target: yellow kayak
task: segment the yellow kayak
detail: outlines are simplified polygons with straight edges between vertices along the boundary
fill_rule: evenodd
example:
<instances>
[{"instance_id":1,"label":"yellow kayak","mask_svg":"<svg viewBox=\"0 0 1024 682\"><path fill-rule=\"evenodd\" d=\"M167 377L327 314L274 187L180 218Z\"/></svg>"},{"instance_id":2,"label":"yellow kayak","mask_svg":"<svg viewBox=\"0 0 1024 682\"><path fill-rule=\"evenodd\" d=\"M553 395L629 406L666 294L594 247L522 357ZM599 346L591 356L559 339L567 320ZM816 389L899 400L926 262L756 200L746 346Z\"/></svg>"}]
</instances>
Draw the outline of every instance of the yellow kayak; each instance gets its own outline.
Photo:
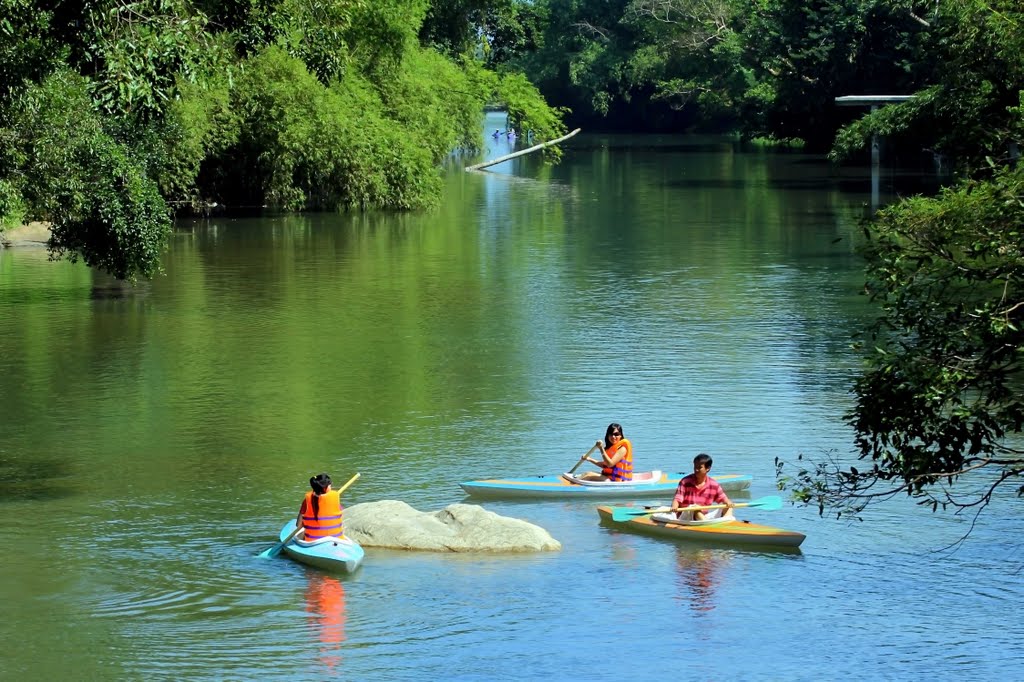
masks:
<instances>
[{"instance_id":1,"label":"yellow kayak","mask_svg":"<svg viewBox=\"0 0 1024 682\"><path fill-rule=\"evenodd\" d=\"M805 535L798 532L737 520L712 519L704 521L682 521L665 514L631 515L624 519L620 510L619 519L614 518L616 509L622 510L627 508L600 505L597 509L603 523L625 530L651 535L689 541L705 542L709 544L724 544L753 545L796 548L804 541ZM632 511L636 508L628 507Z\"/></svg>"}]
</instances>

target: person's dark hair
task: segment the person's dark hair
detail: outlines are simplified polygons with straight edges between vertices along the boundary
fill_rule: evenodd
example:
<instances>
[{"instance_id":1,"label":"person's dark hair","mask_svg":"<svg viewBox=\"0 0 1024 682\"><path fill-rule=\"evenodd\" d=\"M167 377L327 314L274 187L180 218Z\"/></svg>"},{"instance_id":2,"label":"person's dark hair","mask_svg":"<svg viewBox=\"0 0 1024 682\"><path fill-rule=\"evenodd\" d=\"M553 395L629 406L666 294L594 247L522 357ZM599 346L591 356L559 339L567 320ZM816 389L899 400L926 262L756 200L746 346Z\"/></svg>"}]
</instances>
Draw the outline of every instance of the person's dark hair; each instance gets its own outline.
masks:
<instances>
[{"instance_id":1,"label":"person's dark hair","mask_svg":"<svg viewBox=\"0 0 1024 682\"><path fill-rule=\"evenodd\" d=\"M314 493L312 500L312 509L314 518L318 519L318 500L319 496L325 493L332 482L330 476L326 473L322 473L310 478L310 485Z\"/></svg>"},{"instance_id":2,"label":"person's dark hair","mask_svg":"<svg viewBox=\"0 0 1024 682\"><path fill-rule=\"evenodd\" d=\"M620 435L623 438L625 438L621 425L617 423L611 423L608 427L606 431L605 442L605 446L607 450L612 444L609 438L614 434Z\"/></svg>"},{"instance_id":3,"label":"person's dark hair","mask_svg":"<svg viewBox=\"0 0 1024 682\"><path fill-rule=\"evenodd\" d=\"M712 457L709 455L704 453L700 453L694 458L693 462L695 467L701 464L705 466L706 470L710 471L712 467L713 461Z\"/></svg>"}]
</instances>

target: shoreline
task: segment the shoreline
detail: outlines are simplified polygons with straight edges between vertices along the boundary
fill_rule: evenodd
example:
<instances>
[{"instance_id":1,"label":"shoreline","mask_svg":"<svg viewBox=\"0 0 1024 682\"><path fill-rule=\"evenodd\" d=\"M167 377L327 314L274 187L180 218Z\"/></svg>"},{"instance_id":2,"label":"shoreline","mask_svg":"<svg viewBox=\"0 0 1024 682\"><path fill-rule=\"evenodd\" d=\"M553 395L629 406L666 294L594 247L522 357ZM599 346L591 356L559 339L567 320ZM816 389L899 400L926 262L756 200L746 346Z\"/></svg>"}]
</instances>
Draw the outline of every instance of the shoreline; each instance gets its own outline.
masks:
<instances>
[{"instance_id":1,"label":"shoreline","mask_svg":"<svg viewBox=\"0 0 1024 682\"><path fill-rule=\"evenodd\" d=\"M32 222L0 232L0 248L35 247L46 247L51 235L49 224L44 222Z\"/></svg>"}]
</instances>

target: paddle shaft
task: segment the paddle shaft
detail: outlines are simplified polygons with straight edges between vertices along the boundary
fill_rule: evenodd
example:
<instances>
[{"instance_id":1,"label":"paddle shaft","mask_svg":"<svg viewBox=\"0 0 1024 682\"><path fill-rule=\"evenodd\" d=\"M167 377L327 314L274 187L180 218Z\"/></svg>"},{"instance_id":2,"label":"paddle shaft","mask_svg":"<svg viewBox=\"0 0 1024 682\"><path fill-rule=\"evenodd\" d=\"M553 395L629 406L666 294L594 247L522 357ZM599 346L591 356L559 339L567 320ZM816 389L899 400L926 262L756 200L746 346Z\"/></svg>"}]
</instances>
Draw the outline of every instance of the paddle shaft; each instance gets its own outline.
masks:
<instances>
[{"instance_id":1,"label":"paddle shaft","mask_svg":"<svg viewBox=\"0 0 1024 682\"><path fill-rule=\"evenodd\" d=\"M577 470L584 461L587 461L587 458L590 454L592 452L600 446L596 442L580 459L572 468L568 473L572 474Z\"/></svg>"},{"instance_id":2,"label":"paddle shaft","mask_svg":"<svg viewBox=\"0 0 1024 682\"><path fill-rule=\"evenodd\" d=\"M267 558L271 558L275 556L305 528L301 525L297 525L294 531L283 541L260 554L261 557ZM339 495L343 492L360 477L361 474L357 472L354 476L347 481L338 491Z\"/></svg>"},{"instance_id":3,"label":"paddle shaft","mask_svg":"<svg viewBox=\"0 0 1024 682\"><path fill-rule=\"evenodd\" d=\"M732 506L736 508L743 507L766 507L770 509L774 509L781 508L781 499L777 496L767 496L748 502L733 503ZM730 507L726 504L714 504L712 505L694 505L679 509L676 511L691 511L711 509L720 509ZM665 511L671 511L670 507Z\"/></svg>"},{"instance_id":4,"label":"paddle shaft","mask_svg":"<svg viewBox=\"0 0 1024 682\"><path fill-rule=\"evenodd\" d=\"M697 505L676 509L678 512L727 508L730 505L722 504L715 504L713 505ZM653 508L635 512L636 515L641 515L653 513L661 513L673 511L671 507L665 506L663 507ZM733 507L746 507L751 506L750 503L734 503Z\"/></svg>"},{"instance_id":5,"label":"paddle shaft","mask_svg":"<svg viewBox=\"0 0 1024 682\"><path fill-rule=\"evenodd\" d=\"M673 511L671 507L660 507L651 509L641 509L617 508L613 514L613 519L622 520L629 518ZM770 510L781 508L781 499L776 496L769 496L746 503L734 503L732 507L764 507ZM715 504L711 505L695 505L675 510L679 512L727 508L730 505L722 504Z\"/></svg>"},{"instance_id":6,"label":"paddle shaft","mask_svg":"<svg viewBox=\"0 0 1024 682\"><path fill-rule=\"evenodd\" d=\"M304 526L298 525L286 538L285 540L263 552L260 556L266 558L272 558L278 554L283 548L285 546L302 531L304 530Z\"/></svg>"}]
</instances>

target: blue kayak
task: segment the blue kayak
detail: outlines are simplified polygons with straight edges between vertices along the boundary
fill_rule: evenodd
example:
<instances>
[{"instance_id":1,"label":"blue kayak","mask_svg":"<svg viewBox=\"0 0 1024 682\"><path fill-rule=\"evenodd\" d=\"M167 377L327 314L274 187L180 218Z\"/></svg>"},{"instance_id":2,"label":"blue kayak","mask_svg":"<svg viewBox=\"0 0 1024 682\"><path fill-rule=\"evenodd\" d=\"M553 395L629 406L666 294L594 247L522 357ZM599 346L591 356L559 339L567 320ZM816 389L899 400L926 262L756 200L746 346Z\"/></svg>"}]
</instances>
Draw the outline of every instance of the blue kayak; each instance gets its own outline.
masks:
<instances>
[{"instance_id":1,"label":"blue kayak","mask_svg":"<svg viewBox=\"0 0 1024 682\"><path fill-rule=\"evenodd\" d=\"M364 559L364 550L357 542L345 537L329 537L310 542L294 539L284 546L283 550L290 558L308 565L334 572L352 573L358 569ZM295 521L293 518L282 527L278 541L284 542L295 529Z\"/></svg>"},{"instance_id":2,"label":"blue kayak","mask_svg":"<svg viewBox=\"0 0 1024 682\"><path fill-rule=\"evenodd\" d=\"M459 484L468 495L481 498L504 499L526 498L530 499L563 498L587 499L651 497L665 497L673 494L683 473L667 474L657 470L635 473L632 482L590 481L569 474L553 475L514 479L492 479L463 482ZM727 474L713 477L726 492L736 492L749 489L752 479L750 475Z\"/></svg>"}]
</instances>

